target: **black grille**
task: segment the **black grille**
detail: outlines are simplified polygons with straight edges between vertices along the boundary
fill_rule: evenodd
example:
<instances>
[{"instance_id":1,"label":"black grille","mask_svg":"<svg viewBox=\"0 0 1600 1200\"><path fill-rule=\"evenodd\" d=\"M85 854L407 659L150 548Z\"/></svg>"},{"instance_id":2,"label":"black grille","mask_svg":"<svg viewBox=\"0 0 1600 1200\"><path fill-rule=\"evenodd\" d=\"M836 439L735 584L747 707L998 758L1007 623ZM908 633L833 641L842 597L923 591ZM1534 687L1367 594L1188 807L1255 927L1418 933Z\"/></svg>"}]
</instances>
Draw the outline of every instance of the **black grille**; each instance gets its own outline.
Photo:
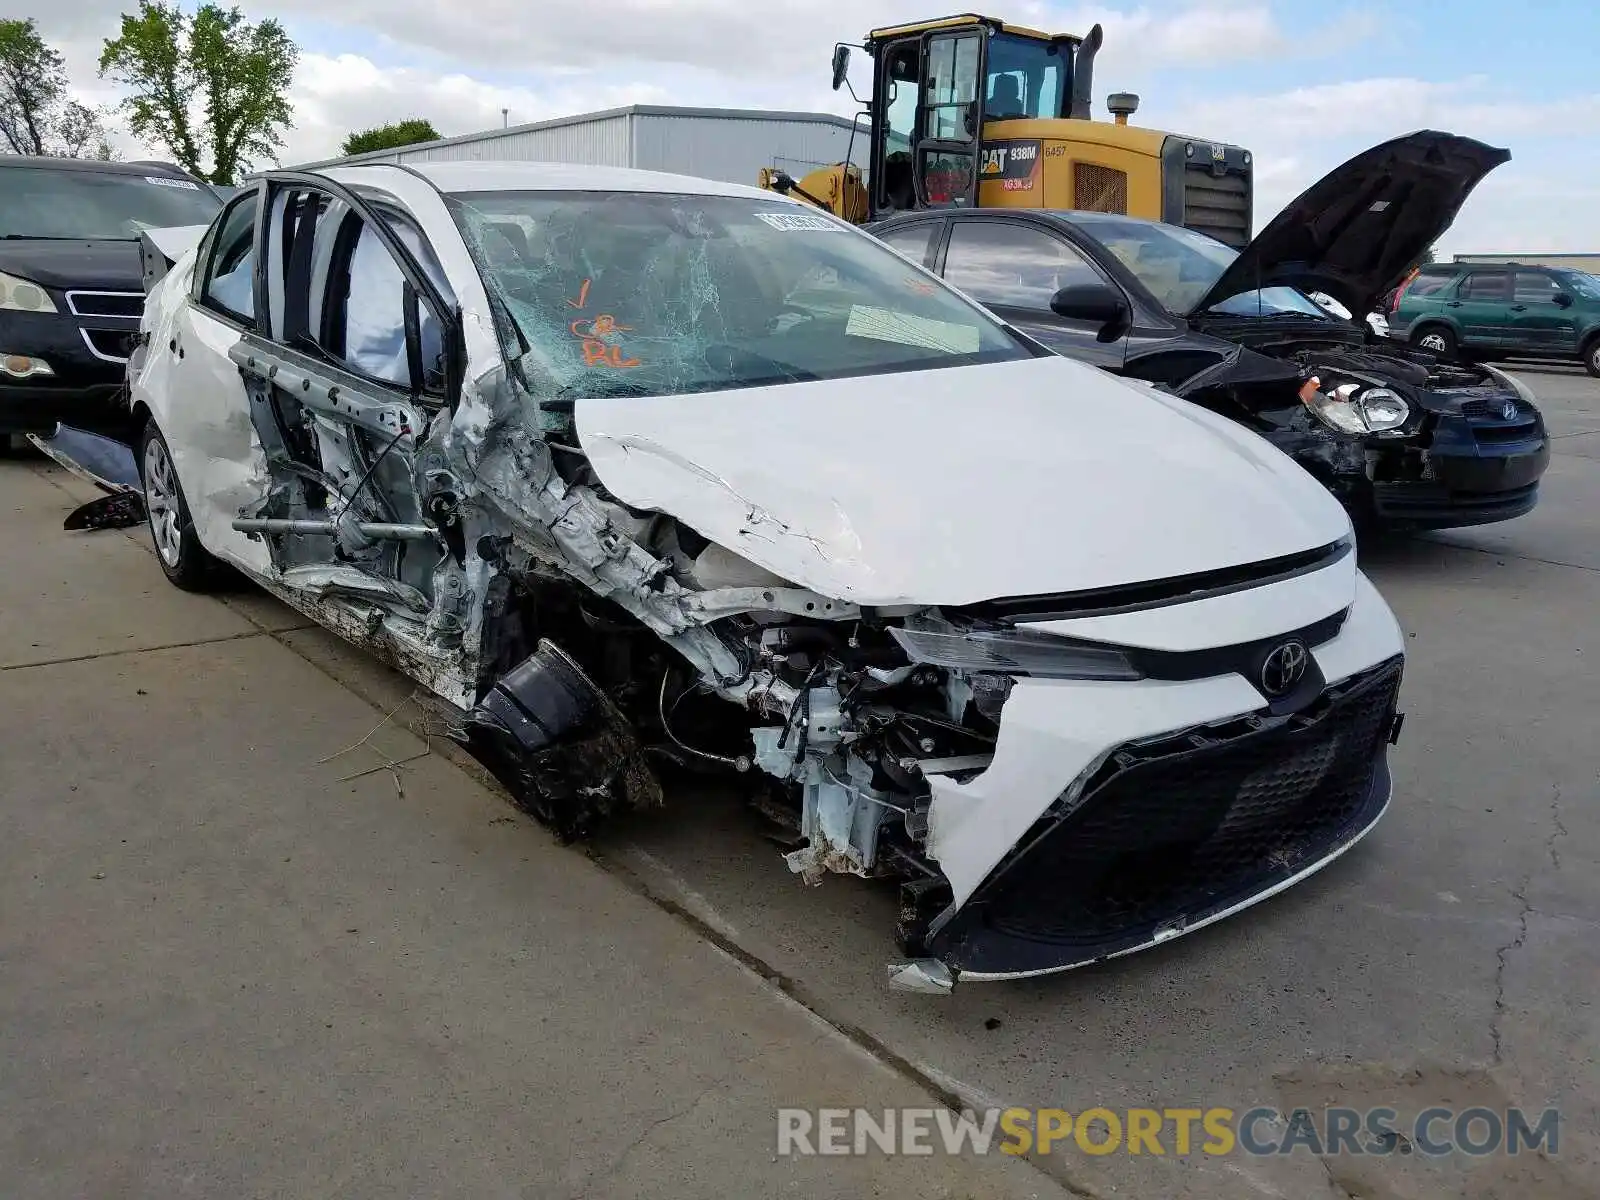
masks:
<instances>
[{"instance_id":1,"label":"black grille","mask_svg":"<svg viewBox=\"0 0 1600 1200\"><path fill-rule=\"evenodd\" d=\"M138 334L131 331L118 331L95 329L85 329L82 334L95 352L104 357L124 362L130 357Z\"/></svg>"},{"instance_id":2,"label":"black grille","mask_svg":"<svg viewBox=\"0 0 1600 1200\"><path fill-rule=\"evenodd\" d=\"M1538 427L1536 421L1524 420L1515 423L1473 426L1473 435L1480 444L1506 444L1524 441L1537 436Z\"/></svg>"},{"instance_id":3,"label":"black grille","mask_svg":"<svg viewBox=\"0 0 1600 1200\"><path fill-rule=\"evenodd\" d=\"M1232 247L1241 248L1250 241L1251 205L1249 181L1246 175L1230 171L1220 175L1214 173L1209 162L1188 162L1184 174L1184 207L1183 224L1190 229L1207 234Z\"/></svg>"},{"instance_id":4,"label":"black grille","mask_svg":"<svg viewBox=\"0 0 1600 1200\"><path fill-rule=\"evenodd\" d=\"M1314 707L1279 724L1257 728L1255 719L1120 750L1090 783L1080 807L1052 827L1006 871L985 888L980 917L988 927L1010 937L1062 946L1105 940L1244 898L1321 856L1376 817L1373 778L1394 719L1402 663L1398 659L1341 688L1331 689Z\"/></svg>"},{"instance_id":5,"label":"black grille","mask_svg":"<svg viewBox=\"0 0 1600 1200\"><path fill-rule=\"evenodd\" d=\"M1478 396L1463 401L1460 410L1471 428L1474 437L1480 444L1503 444L1522 441L1536 436L1538 429L1538 418L1534 409L1518 401L1510 401L1508 417L1508 402L1502 399L1490 400Z\"/></svg>"},{"instance_id":6,"label":"black grille","mask_svg":"<svg viewBox=\"0 0 1600 1200\"><path fill-rule=\"evenodd\" d=\"M67 296L69 306L75 315L83 317L139 318L142 314L145 296L141 293L68 291Z\"/></svg>"}]
</instances>

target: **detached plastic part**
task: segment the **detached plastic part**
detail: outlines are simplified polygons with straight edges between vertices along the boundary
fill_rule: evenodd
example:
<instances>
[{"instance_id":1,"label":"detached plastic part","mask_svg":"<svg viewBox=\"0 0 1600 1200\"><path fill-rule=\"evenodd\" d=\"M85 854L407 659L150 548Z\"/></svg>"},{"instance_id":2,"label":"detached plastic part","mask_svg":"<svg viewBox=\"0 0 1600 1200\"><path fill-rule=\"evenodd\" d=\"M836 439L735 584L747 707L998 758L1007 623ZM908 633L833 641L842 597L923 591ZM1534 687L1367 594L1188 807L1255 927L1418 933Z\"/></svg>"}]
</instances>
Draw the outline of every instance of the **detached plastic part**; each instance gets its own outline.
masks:
<instances>
[{"instance_id":1,"label":"detached plastic part","mask_svg":"<svg viewBox=\"0 0 1600 1200\"><path fill-rule=\"evenodd\" d=\"M888 963L889 985L892 990L924 994L947 995L954 989L955 978L949 967L940 960L925 958L902 963Z\"/></svg>"},{"instance_id":2,"label":"detached plastic part","mask_svg":"<svg viewBox=\"0 0 1600 1200\"><path fill-rule=\"evenodd\" d=\"M495 682L465 720L465 742L512 791L518 803L567 842L587 835L605 817L618 810L661 805L663 792L624 716L564 651L548 640L541 640L534 653Z\"/></svg>"},{"instance_id":3,"label":"detached plastic part","mask_svg":"<svg viewBox=\"0 0 1600 1200\"><path fill-rule=\"evenodd\" d=\"M63 424L59 424L49 435L32 434L29 439L35 447L63 468L94 485L106 494L86 503L68 515L63 524L65 530L91 530L132 527L144 522L146 515L139 469L132 448L119 440Z\"/></svg>"}]
</instances>

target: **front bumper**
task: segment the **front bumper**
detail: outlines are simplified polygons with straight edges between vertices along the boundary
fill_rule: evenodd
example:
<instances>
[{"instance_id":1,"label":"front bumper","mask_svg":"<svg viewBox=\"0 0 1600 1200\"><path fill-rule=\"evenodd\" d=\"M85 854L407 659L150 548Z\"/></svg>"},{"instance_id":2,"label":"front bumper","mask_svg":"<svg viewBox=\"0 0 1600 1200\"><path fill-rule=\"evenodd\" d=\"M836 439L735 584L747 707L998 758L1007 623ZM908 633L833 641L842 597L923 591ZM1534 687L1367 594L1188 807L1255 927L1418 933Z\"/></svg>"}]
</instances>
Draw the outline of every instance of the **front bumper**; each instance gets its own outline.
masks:
<instances>
[{"instance_id":1,"label":"front bumper","mask_svg":"<svg viewBox=\"0 0 1600 1200\"><path fill-rule=\"evenodd\" d=\"M1372 487L1372 504L1378 519L1391 526L1405 528L1448 528L1496 522L1522 516L1537 506L1539 481L1547 468L1551 454L1548 436L1538 412L1521 403L1510 418L1482 404L1465 406L1462 412L1439 415L1428 451L1400 449L1378 460Z\"/></svg>"},{"instance_id":2,"label":"front bumper","mask_svg":"<svg viewBox=\"0 0 1600 1200\"><path fill-rule=\"evenodd\" d=\"M58 295L59 314L0 312L0 353L21 354L45 360L54 373L21 381L0 374L0 434L49 433L59 422L119 437L127 436L131 418L126 398L126 357L137 334L136 319L81 317L67 310L65 297Z\"/></svg>"},{"instance_id":3,"label":"front bumper","mask_svg":"<svg viewBox=\"0 0 1600 1200\"><path fill-rule=\"evenodd\" d=\"M997 872L929 943L928 950L967 979L994 980L1056 972L1143 949L1203 927L1269 898L1334 861L1372 829L1386 809L1392 792L1385 753L1395 726L1402 663L1398 658L1324 693L1315 705L1295 715L1265 722L1255 717L1118 748L1095 774L1070 813L1040 822L1022 853Z\"/></svg>"},{"instance_id":4,"label":"front bumper","mask_svg":"<svg viewBox=\"0 0 1600 1200\"><path fill-rule=\"evenodd\" d=\"M1282 614L1345 612L1337 634L1310 649L1325 684L1291 706L1273 706L1239 670L1192 679L1148 679L1122 683L1043 679L1018 679L1004 705L994 760L984 772L963 782L933 775L927 852L949 887L924 897L915 884L902 893L902 949L923 968L893 986L908 987L912 976L1000 979L1062 971L1153 945L1264 900L1339 856L1377 822L1389 798L1385 754L1405 637L1371 582L1347 563L1311 575L1174 607L1062 623L1065 634L1186 652L1283 629ZM1343 716L1360 699L1362 728Z\"/></svg>"},{"instance_id":5,"label":"front bumper","mask_svg":"<svg viewBox=\"0 0 1600 1200\"><path fill-rule=\"evenodd\" d=\"M0 435L33 433L48 434L60 423L124 438L131 419L122 384L99 384L77 387L17 385L0 382Z\"/></svg>"}]
</instances>

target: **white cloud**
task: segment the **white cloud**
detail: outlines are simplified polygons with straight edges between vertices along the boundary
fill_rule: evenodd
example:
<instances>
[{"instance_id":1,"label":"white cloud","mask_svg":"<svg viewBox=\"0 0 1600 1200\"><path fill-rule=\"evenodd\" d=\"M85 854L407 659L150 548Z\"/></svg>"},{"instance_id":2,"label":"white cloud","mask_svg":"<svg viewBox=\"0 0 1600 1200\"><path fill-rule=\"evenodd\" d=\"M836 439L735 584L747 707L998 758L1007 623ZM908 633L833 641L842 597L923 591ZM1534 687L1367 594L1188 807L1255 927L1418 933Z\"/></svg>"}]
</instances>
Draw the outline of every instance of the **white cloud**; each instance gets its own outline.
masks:
<instances>
[{"instance_id":1,"label":"white cloud","mask_svg":"<svg viewBox=\"0 0 1600 1200\"><path fill-rule=\"evenodd\" d=\"M1521 134L1543 136L1588 133L1600 124L1600 92L1531 104L1480 76L1440 82L1399 77L1361 79L1306 87L1268 95L1236 95L1198 103L1190 110L1198 126L1229 138L1228 129L1247 130L1260 140L1329 139L1364 134L1374 143L1386 135L1428 128L1469 130L1482 140Z\"/></svg>"}]
</instances>

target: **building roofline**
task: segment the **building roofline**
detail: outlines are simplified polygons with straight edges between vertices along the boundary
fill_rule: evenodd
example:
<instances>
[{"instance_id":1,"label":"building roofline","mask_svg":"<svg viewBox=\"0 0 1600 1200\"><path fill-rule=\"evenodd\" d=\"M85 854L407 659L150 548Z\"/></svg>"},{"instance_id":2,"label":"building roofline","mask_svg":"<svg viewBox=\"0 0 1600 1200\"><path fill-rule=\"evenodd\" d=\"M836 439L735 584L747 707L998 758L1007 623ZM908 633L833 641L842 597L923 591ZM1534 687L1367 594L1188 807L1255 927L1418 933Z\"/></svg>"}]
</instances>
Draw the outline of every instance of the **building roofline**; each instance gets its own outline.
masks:
<instances>
[{"instance_id":1,"label":"building roofline","mask_svg":"<svg viewBox=\"0 0 1600 1200\"><path fill-rule=\"evenodd\" d=\"M775 110L688 107L636 104L497 129L493 129L354 155L294 164L286 169L319 169L336 165L352 165L373 161L391 161L396 152L410 152L493 140L517 134L540 131L622 117L641 116L660 116L686 118L734 119L824 123L848 130L855 124L849 118L830 113Z\"/></svg>"}]
</instances>

